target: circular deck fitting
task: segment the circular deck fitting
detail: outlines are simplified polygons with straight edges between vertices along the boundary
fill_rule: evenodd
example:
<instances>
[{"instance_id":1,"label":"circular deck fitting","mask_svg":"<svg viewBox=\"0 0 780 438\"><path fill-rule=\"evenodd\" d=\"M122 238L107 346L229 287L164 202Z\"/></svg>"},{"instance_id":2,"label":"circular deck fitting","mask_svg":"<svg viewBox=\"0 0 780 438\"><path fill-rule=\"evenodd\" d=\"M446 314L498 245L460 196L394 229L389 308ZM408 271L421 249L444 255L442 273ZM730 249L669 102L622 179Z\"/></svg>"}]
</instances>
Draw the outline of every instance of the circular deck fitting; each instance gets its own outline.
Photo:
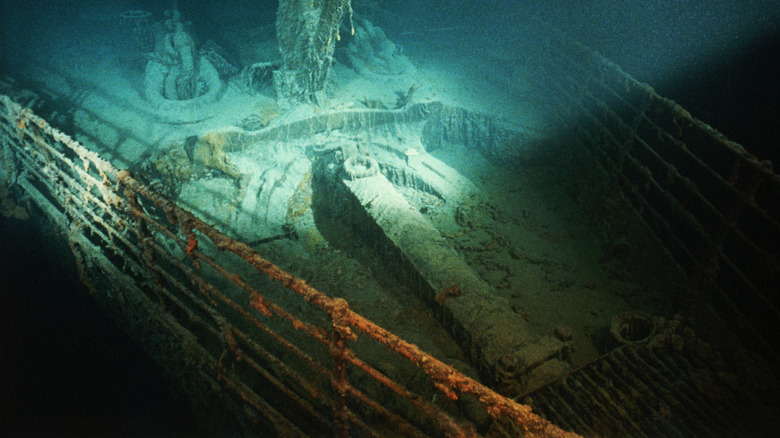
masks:
<instances>
[{"instance_id":1,"label":"circular deck fitting","mask_svg":"<svg viewBox=\"0 0 780 438\"><path fill-rule=\"evenodd\" d=\"M364 155L352 155L344 161L343 166L344 170L348 177L352 180L373 176L379 172L379 166L377 161L372 157Z\"/></svg>"},{"instance_id":2,"label":"circular deck fitting","mask_svg":"<svg viewBox=\"0 0 780 438\"><path fill-rule=\"evenodd\" d=\"M656 333L656 326L655 319L650 315L644 312L631 311L621 313L613 317L611 325L611 332L617 341L623 344L636 344L648 341Z\"/></svg>"},{"instance_id":3,"label":"circular deck fitting","mask_svg":"<svg viewBox=\"0 0 780 438\"><path fill-rule=\"evenodd\" d=\"M153 60L147 64L145 78L145 96L150 105L161 114L175 122L184 123L191 123L203 120L214 115L212 105L221 97L224 90L224 86L215 67L205 57L201 57L199 63L198 77L202 81L204 89L202 94L189 99L170 99L165 95L166 81L176 76L178 67L169 65Z\"/></svg>"}]
</instances>

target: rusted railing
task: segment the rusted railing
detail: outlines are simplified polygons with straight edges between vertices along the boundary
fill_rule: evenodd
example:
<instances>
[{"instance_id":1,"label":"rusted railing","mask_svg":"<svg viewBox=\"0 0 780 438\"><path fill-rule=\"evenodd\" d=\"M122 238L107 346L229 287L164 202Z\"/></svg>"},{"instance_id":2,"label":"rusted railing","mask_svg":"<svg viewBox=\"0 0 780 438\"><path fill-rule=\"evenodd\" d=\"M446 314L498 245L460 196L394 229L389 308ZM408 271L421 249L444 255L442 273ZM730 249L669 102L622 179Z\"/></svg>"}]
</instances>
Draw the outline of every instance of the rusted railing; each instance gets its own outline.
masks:
<instances>
[{"instance_id":1,"label":"rusted railing","mask_svg":"<svg viewBox=\"0 0 780 438\"><path fill-rule=\"evenodd\" d=\"M698 119L672 100L661 97L648 85L638 81L598 54L556 32L550 32L546 41L556 58L541 60L547 70L556 73L548 75L551 89L569 129L610 178L610 184L621 188L630 204L688 277L691 288L715 305L722 316L761 353L777 364L780 358L773 335L780 327L780 308L776 305L778 277L780 273L780 176L772 169L772 163L761 160Z\"/></svg>"},{"instance_id":2,"label":"rusted railing","mask_svg":"<svg viewBox=\"0 0 780 438\"><path fill-rule=\"evenodd\" d=\"M336 433L341 436L477 436L478 428L459 412L454 400L472 396L490 416L508 430L523 431L526 436L574 436L532 413L530 408L500 395L351 310L346 300L326 296L261 256L257 251L228 237L111 164L5 96L0 96L0 137L2 141L2 164L9 182L22 188L67 236L84 280L96 293L125 306L136 302L182 343L180 354L191 356L252 413L255 430L270 429L285 437ZM378 369L374 356L390 357L422 371L432 391L406 387Z\"/></svg>"}]
</instances>

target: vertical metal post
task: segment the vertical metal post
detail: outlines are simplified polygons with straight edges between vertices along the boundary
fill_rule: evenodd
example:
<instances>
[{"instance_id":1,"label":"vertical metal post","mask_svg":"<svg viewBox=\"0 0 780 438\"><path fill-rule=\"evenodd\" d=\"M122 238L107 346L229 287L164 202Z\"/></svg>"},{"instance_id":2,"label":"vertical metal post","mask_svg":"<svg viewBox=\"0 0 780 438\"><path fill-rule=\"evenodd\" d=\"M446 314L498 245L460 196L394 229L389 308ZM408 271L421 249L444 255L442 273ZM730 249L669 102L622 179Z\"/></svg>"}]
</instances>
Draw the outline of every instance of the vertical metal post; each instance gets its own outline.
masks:
<instances>
[{"instance_id":1,"label":"vertical metal post","mask_svg":"<svg viewBox=\"0 0 780 438\"><path fill-rule=\"evenodd\" d=\"M314 2L307 0L280 0L276 20L277 37L282 57L282 66L274 75L273 79L278 101L284 108L296 102L318 102L322 95L333 59L336 42L340 39L339 28L343 16L349 11L351 16L351 0L322 0Z\"/></svg>"},{"instance_id":2,"label":"vertical metal post","mask_svg":"<svg viewBox=\"0 0 780 438\"><path fill-rule=\"evenodd\" d=\"M117 179L119 183L124 186L124 195L127 200L129 207L129 215L134 219L138 240L146 266L145 270L148 278L152 280L154 289L157 293L160 304L163 305L162 298L163 294L159 290L161 282L160 275L154 270L155 262L154 250L147 240L152 238L144 221L141 217L145 214L143 209L138 199L138 194L125 183L125 178L133 178L129 171L124 170L119 172Z\"/></svg>"},{"instance_id":3,"label":"vertical metal post","mask_svg":"<svg viewBox=\"0 0 780 438\"><path fill-rule=\"evenodd\" d=\"M331 384L334 392L334 415L335 435L345 438L349 436L350 413L347 407L347 394L349 386L346 363L347 340L356 338L349 326L349 321L347 317L348 304L345 299L338 298L333 301L333 307L329 309L328 313L332 321L333 326L332 341L330 347L330 353L334 366Z\"/></svg>"}]
</instances>

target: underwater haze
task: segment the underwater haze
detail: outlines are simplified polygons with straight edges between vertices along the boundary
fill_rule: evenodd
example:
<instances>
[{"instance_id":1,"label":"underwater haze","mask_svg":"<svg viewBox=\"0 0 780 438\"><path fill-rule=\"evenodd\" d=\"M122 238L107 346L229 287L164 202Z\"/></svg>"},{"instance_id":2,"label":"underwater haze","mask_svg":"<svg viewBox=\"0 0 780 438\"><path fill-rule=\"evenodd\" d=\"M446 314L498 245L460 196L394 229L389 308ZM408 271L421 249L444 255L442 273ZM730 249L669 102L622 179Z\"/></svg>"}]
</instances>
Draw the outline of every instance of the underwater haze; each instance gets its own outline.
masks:
<instances>
[{"instance_id":1,"label":"underwater haze","mask_svg":"<svg viewBox=\"0 0 780 438\"><path fill-rule=\"evenodd\" d=\"M688 1L597 0L585 1L566 0L484 1L453 0L377 1L353 1L355 13L380 19L392 15L392 25L384 28L388 36L399 44L425 43L426 38L450 37L453 45L472 34L486 36L485 56L499 52L511 57L544 56L517 52L513 46L518 30L532 33L541 23L551 23L585 44L594 48L639 80L649 83L662 95L677 100L693 114L722 131L761 157L778 159L772 140L778 133L780 90L775 79L780 73L777 53L780 48L780 8L775 0L730 1L726 0ZM65 34L56 24L91 14L95 19L118 9L143 9L159 16L173 5L173 1L42 1L4 0L0 3L1 35L0 67L12 73L17 62L24 62L24 53L46 52L53 41L76 36ZM199 36L220 42L224 21L233 17L258 16L257 11L265 11L268 19L273 20L278 1L238 1L234 0L215 3L204 1L180 1L177 5L193 24ZM115 29L120 35L123 29L117 22ZM89 45L90 40L81 40L80 44Z\"/></svg>"},{"instance_id":2,"label":"underwater haze","mask_svg":"<svg viewBox=\"0 0 780 438\"><path fill-rule=\"evenodd\" d=\"M638 0L352 0L354 19L382 29L398 63L386 67L393 75L360 77L360 60L341 43L337 48L328 97L342 108L400 109L413 99L432 101L438 99L484 112L489 110L508 123L547 128L549 113L532 111L532 103L554 99L541 89L519 85L528 63L547 54L524 42L544 39L551 25L600 53L639 80L651 86L762 159L780 162L780 7L777 0L642 1ZM121 168L140 169L152 159L170 159L165 153L204 133L237 123L247 131L269 126L281 117L272 86L251 78L238 86L240 72L227 79L219 102L188 111L148 105L145 77L152 44L137 35L131 12L148 13L152 22L163 22L174 7L179 10L196 45L212 42L239 71L252 65L279 61L274 22L279 1L0 0L0 81L38 92L52 123ZM65 436L95 434L145 436L198 435L192 414L165 385L169 384L135 343L109 324L98 306L84 304L84 290L74 278L72 264L53 263L61 246L50 247L46 236L28 239L36 231L16 219L0 221L0 293L19 297L2 297L1 406L14 417L0 419L0 436L6 420L14 433ZM289 231L280 224L292 192L309 169L302 153L281 148L273 153L246 151L245 155L211 157L209 171L194 175L212 186L181 185L168 193L215 223L239 216L234 210L261 211L268 228L237 219L225 229L248 230L247 241L263 244ZM528 213L525 232L539 235L539 249L578 240L577 232L552 230L560 205L538 194L539 213ZM489 189L505 195L515 175L453 155L453 167L478 179L509 175ZM215 206L220 196L244 196L245 183L262 195L264 183L288 198L243 198L226 213ZM531 250L513 255L512 263L533 259ZM583 363L600 352L581 349ZM488 216L474 207L475 222ZM579 310L576 304L567 304L569 314ZM528 186L544 184L529 176ZM576 213L565 220L578 224ZM47 273L39 264L54 266ZM274 167L273 159L288 165ZM567 265L556 261L553 270Z\"/></svg>"}]
</instances>

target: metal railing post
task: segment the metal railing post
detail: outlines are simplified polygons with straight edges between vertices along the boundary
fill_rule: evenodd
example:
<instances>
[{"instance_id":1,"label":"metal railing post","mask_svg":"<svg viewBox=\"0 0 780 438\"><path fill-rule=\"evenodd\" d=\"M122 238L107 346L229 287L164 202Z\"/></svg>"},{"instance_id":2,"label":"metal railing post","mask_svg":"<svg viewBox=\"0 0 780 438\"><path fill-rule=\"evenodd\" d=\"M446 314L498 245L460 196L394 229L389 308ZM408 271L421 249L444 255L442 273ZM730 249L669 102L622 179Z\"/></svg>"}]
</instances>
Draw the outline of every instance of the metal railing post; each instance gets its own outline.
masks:
<instances>
[{"instance_id":1,"label":"metal railing post","mask_svg":"<svg viewBox=\"0 0 780 438\"><path fill-rule=\"evenodd\" d=\"M207 337L213 334L223 342L221 353L231 350L239 361L261 374L261 380L272 383L311 416L318 416L315 423L341 437L348 437L353 429L377 436L364 412L350 410L348 400L377 412L405 436L421 436L436 428L443 436L476 436L474 427L364 362L352 348L358 332L421 369L444 395L453 400L466 393L478 399L494 419L505 419L525 430L527 436L572 436L532 413L530 407L518 404L497 394L351 310L345 299L329 297L261 256L256 250L227 236L132 177L129 171L118 171L115 167L5 96L0 97L0 135L3 139L2 163L20 175L27 173L62 205L55 213L74 235L85 236L87 227L94 237L84 256L98 261L82 269L103 269L112 279L123 273L136 294L143 295L143 308L180 339L193 339L181 348L187 354L193 354L219 377L223 365L189 329L194 328ZM215 250L233 253L258 271L327 314L332 328L309 322L275 302L210 253ZM256 379L222 378L228 388L267 420L275 430L303 436L300 429L250 385ZM426 425L408 420L400 409L384 406L372 391L364 392L362 384L353 386L348 377L348 366L380 383L382 387L410 402L410 408L418 410L431 421ZM260 321L252 309L266 318L278 317L329 350L301 348L269 324ZM270 338L324 379L302 374L298 368L260 347L252 327ZM227 279L245 293L236 300L198 272L201 262L208 266L207 275ZM186 282L187 277L207 295L217 297L231 317L239 318L238 325L200 299ZM170 224L180 227L180 235L146 210L161 209ZM157 243L162 240L174 242L193 264L182 263L182 254ZM156 293L161 308L151 308L146 301ZM167 306L185 312L179 317L173 312L161 316ZM100 252L112 250L120 257L111 260ZM294 387L304 387L306 393L298 397ZM271 362L271 370L264 369L260 359ZM100 179L89 173L91 165L99 172ZM326 419L328 409L333 412L332 426ZM293 387L285 387L284 377L293 380ZM83 161L79 165L71 157L73 152ZM327 397L328 380L334 397ZM332 372L327 368L328 355L333 364ZM29 185L28 191L38 194L38 188ZM42 205L52 203L41 195ZM201 318L203 311L212 318ZM126 226L132 233L125 237ZM217 329L207 322L216 321ZM179 318L188 326L179 326Z\"/></svg>"},{"instance_id":2,"label":"metal railing post","mask_svg":"<svg viewBox=\"0 0 780 438\"><path fill-rule=\"evenodd\" d=\"M123 170L118 173L117 181L124 189L124 195L128 203L127 214L131 216L134 223L138 241L145 266L143 267L147 278L151 280L160 305L164 305L162 298L164 294L160 289L162 280L160 276L154 268L155 264L155 255L154 248L150 244L150 240L153 239L145 222L141 217L146 214L138 199L138 193L126 184L124 184L127 178L131 178L132 176L129 171Z\"/></svg>"},{"instance_id":3,"label":"metal railing post","mask_svg":"<svg viewBox=\"0 0 780 438\"><path fill-rule=\"evenodd\" d=\"M347 405L347 397L349 385L347 374L347 362L346 358L348 349L347 340L353 340L357 338L349 326L348 313L349 309L346 300L339 298L333 300L333 306L328 310L328 314L332 321L333 328L332 339L330 346L330 354L333 361L333 372L331 382L334 393L334 415L335 435L345 438L349 436L350 414Z\"/></svg>"}]
</instances>

